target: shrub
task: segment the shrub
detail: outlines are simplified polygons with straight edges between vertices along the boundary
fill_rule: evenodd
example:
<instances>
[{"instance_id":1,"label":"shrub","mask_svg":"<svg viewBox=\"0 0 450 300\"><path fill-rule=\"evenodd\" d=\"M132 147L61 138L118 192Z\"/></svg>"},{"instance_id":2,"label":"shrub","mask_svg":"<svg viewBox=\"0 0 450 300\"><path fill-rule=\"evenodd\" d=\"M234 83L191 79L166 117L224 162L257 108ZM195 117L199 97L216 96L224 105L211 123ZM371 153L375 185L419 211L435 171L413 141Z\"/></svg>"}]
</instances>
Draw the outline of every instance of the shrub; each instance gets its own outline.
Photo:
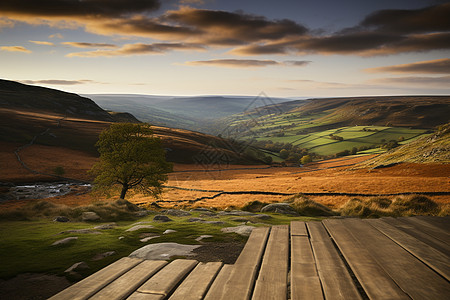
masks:
<instances>
[{"instance_id":1,"label":"shrub","mask_svg":"<svg viewBox=\"0 0 450 300\"><path fill-rule=\"evenodd\" d=\"M440 210L438 204L433 201L426 196L418 195L406 196L396 198L392 205L393 212L403 215L428 214L438 214Z\"/></svg>"},{"instance_id":2,"label":"shrub","mask_svg":"<svg viewBox=\"0 0 450 300\"><path fill-rule=\"evenodd\" d=\"M269 204L270 203L267 203L261 202L257 200L246 203L241 209L242 210L252 212L260 212L263 207Z\"/></svg>"},{"instance_id":3,"label":"shrub","mask_svg":"<svg viewBox=\"0 0 450 300\"><path fill-rule=\"evenodd\" d=\"M389 207L392 203L392 200L385 198L373 198L368 201L368 205L370 205L375 206L375 207L384 209Z\"/></svg>"},{"instance_id":4,"label":"shrub","mask_svg":"<svg viewBox=\"0 0 450 300\"><path fill-rule=\"evenodd\" d=\"M291 206L302 216L332 216L337 214L329 208L305 197L300 195L297 195L287 201L291 202Z\"/></svg>"}]
</instances>

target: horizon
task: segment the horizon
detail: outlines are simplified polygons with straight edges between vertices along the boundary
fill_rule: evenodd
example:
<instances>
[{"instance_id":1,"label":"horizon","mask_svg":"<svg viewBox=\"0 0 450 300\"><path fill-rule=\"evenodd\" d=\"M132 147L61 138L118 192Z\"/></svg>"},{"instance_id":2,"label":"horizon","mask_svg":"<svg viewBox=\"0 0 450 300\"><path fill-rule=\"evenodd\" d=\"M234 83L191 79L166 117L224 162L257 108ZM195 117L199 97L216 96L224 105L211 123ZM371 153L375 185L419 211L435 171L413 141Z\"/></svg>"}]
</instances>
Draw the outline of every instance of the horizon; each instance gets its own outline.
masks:
<instances>
[{"instance_id":1,"label":"horizon","mask_svg":"<svg viewBox=\"0 0 450 300\"><path fill-rule=\"evenodd\" d=\"M115 1L115 6L105 6L102 1L69 2L50 0L37 7L32 0L5 0L0 3L0 60L3 78L24 83L52 88L78 94L127 94L182 97L219 96L240 97L257 97L261 92L272 98L311 98L431 95L450 95L450 46L448 42L450 34L450 2L435 0L364 1L352 0L337 3L330 0L320 0L306 5L300 2L285 0L268 2L224 0Z\"/></svg>"}]
</instances>

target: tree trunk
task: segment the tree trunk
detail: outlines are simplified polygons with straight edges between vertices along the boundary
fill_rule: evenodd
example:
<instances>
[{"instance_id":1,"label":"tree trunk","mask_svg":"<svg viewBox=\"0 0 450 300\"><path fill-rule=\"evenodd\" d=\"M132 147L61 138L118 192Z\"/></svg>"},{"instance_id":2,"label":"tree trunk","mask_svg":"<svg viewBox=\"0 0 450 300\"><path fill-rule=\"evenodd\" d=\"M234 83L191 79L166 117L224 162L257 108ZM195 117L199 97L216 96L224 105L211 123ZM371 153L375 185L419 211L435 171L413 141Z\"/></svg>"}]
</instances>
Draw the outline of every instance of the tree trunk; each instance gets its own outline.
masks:
<instances>
[{"instance_id":1,"label":"tree trunk","mask_svg":"<svg viewBox=\"0 0 450 300\"><path fill-rule=\"evenodd\" d=\"M122 188L121 195L120 194L120 199L125 199L125 196L128 190L128 185L126 184L124 184Z\"/></svg>"}]
</instances>

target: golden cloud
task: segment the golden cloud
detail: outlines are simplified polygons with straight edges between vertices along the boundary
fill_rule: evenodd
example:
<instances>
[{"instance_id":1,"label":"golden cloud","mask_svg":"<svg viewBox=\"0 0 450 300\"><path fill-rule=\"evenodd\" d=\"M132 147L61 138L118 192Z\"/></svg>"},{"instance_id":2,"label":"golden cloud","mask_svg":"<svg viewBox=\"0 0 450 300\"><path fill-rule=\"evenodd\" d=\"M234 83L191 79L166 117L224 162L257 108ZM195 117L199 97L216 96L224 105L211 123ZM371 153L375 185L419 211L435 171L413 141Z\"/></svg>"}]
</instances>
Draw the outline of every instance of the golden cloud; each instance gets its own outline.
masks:
<instances>
[{"instance_id":1,"label":"golden cloud","mask_svg":"<svg viewBox=\"0 0 450 300\"><path fill-rule=\"evenodd\" d=\"M20 46L2 46L1 48L0 46L0 51L17 52L28 53L32 53L32 51L25 48L26 47Z\"/></svg>"}]
</instances>

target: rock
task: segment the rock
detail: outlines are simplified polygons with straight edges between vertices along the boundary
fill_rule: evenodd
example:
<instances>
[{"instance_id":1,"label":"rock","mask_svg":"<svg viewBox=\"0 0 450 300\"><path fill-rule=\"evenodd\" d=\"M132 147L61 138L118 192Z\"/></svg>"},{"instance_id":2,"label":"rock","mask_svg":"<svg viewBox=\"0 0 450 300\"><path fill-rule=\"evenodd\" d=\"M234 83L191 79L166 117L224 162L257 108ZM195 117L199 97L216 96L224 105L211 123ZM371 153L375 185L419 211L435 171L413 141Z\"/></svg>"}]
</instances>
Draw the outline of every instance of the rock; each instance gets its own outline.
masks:
<instances>
[{"instance_id":1,"label":"rock","mask_svg":"<svg viewBox=\"0 0 450 300\"><path fill-rule=\"evenodd\" d=\"M165 213L168 215L180 217L186 216L190 216L192 215L191 213L186 211L173 209L169 209L164 212Z\"/></svg>"},{"instance_id":2,"label":"rock","mask_svg":"<svg viewBox=\"0 0 450 300\"><path fill-rule=\"evenodd\" d=\"M229 219L232 221L237 222L248 222L249 220L249 219L241 217L234 217Z\"/></svg>"},{"instance_id":3,"label":"rock","mask_svg":"<svg viewBox=\"0 0 450 300\"><path fill-rule=\"evenodd\" d=\"M137 222L131 225L132 226L146 224L152 224L152 222L150 221L140 221L142 222Z\"/></svg>"},{"instance_id":4,"label":"rock","mask_svg":"<svg viewBox=\"0 0 450 300\"><path fill-rule=\"evenodd\" d=\"M178 232L176 230L168 229L164 231L163 234L168 234Z\"/></svg>"},{"instance_id":5,"label":"rock","mask_svg":"<svg viewBox=\"0 0 450 300\"><path fill-rule=\"evenodd\" d=\"M272 218L272 217L266 214L258 214L252 217L254 218L262 220L267 220Z\"/></svg>"},{"instance_id":6,"label":"rock","mask_svg":"<svg viewBox=\"0 0 450 300\"><path fill-rule=\"evenodd\" d=\"M254 228L255 228L254 226L242 225L235 227L230 227L222 228L221 231L225 233L236 233L243 236L249 236Z\"/></svg>"},{"instance_id":7,"label":"rock","mask_svg":"<svg viewBox=\"0 0 450 300\"><path fill-rule=\"evenodd\" d=\"M156 215L153 219L153 221L163 222L167 222L174 221L168 217L164 215Z\"/></svg>"},{"instance_id":8,"label":"rock","mask_svg":"<svg viewBox=\"0 0 450 300\"><path fill-rule=\"evenodd\" d=\"M271 212L283 214L292 215L299 215L290 205L289 203L274 203L266 206L261 209L261 212Z\"/></svg>"},{"instance_id":9,"label":"rock","mask_svg":"<svg viewBox=\"0 0 450 300\"><path fill-rule=\"evenodd\" d=\"M60 234L69 233L86 234L102 234L101 232L90 229L77 229L73 230L69 230L61 232L60 233Z\"/></svg>"},{"instance_id":10,"label":"rock","mask_svg":"<svg viewBox=\"0 0 450 300\"><path fill-rule=\"evenodd\" d=\"M199 208L194 208L189 211L193 212L212 212L211 210L204 208L203 208L197 207Z\"/></svg>"},{"instance_id":11,"label":"rock","mask_svg":"<svg viewBox=\"0 0 450 300\"><path fill-rule=\"evenodd\" d=\"M220 221L201 221L201 223L216 225L221 225L225 224L224 222Z\"/></svg>"},{"instance_id":12,"label":"rock","mask_svg":"<svg viewBox=\"0 0 450 300\"><path fill-rule=\"evenodd\" d=\"M213 212L205 212L201 214L200 217L206 217L204 216L208 217L212 217L217 215L217 213Z\"/></svg>"},{"instance_id":13,"label":"rock","mask_svg":"<svg viewBox=\"0 0 450 300\"><path fill-rule=\"evenodd\" d=\"M186 221L191 222L202 222L206 220L199 218L198 218L191 218Z\"/></svg>"},{"instance_id":14,"label":"rock","mask_svg":"<svg viewBox=\"0 0 450 300\"><path fill-rule=\"evenodd\" d=\"M186 245L175 243L158 243L154 244L150 244L136 250L129 255L129 257L133 257L138 258L152 260L169 260L173 256L188 256L192 255L192 251L197 248L202 246L198 245Z\"/></svg>"},{"instance_id":15,"label":"rock","mask_svg":"<svg viewBox=\"0 0 450 300\"><path fill-rule=\"evenodd\" d=\"M71 243L71 242L76 240L79 238L77 237L68 237L57 241L52 244L52 246L65 245Z\"/></svg>"},{"instance_id":16,"label":"rock","mask_svg":"<svg viewBox=\"0 0 450 300\"><path fill-rule=\"evenodd\" d=\"M127 232L131 232L136 231L142 229L151 229L155 227L151 225L136 225L126 230Z\"/></svg>"},{"instance_id":17,"label":"rock","mask_svg":"<svg viewBox=\"0 0 450 300\"><path fill-rule=\"evenodd\" d=\"M202 235L197 238L195 240L199 242L204 239L207 238L211 238L214 236L210 235Z\"/></svg>"},{"instance_id":18,"label":"rock","mask_svg":"<svg viewBox=\"0 0 450 300\"><path fill-rule=\"evenodd\" d=\"M105 258L116 254L116 252L114 251L107 251L109 252L99 253L101 254L97 254L90 260L94 261L97 261Z\"/></svg>"},{"instance_id":19,"label":"rock","mask_svg":"<svg viewBox=\"0 0 450 300\"><path fill-rule=\"evenodd\" d=\"M141 242L147 242L152 239L160 237L161 236L151 236L147 237L140 239Z\"/></svg>"},{"instance_id":20,"label":"rock","mask_svg":"<svg viewBox=\"0 0 450 300\"><path fill-rule=\"evenodd\" d=\"M64 216L58 216L52 221L57 222L68 222L70 221L69 218L68 218Z\"/></svg>"},{"instance_id":21,"label":"rock","mask_svg":"<svg viewBox=\"0 0 450 300\"><path fill-rule=\"evenodd\" d=\"M117 237L119 238L117 239L121 240L125 238L124 236Z\"/></svg>"},{"instance_id":22,"label":"rock","mask_svg":"<svg viewBox=\"0 0 450 300\"><path fill-rule=\"evenodd\" d=\"M75 272L79 271L86 270L90 268L85 262L79 262L74 264L63 272L67 273Z\"/></svg>"},{"instance_id":23,"label":"rock","mask_svg":"<svg viewBox=\"0 0 450 300\"><path fill-rule=\"evenodd\" d=\"M143 217L147 216L150 213L146 210L140 210L142 211L138 211L134 213L136 217L140 218Z\"/></svg>"},{"instance_id":24,"label":"rock","mask_svg":"<svg viewBox=\"0 0 450 300\"><path fill-rule=\"evenodd\" d=\"M106 230L113 229L117 227L117 224L113 222L113 223L104 224L97 226L94 227L94 229L101 230Z\"/></svg>"},{"instance_id":25,"label":"rock","mask_svg":"<svg viewBox=\"0 0 450 300\"><path fill-rule=\"evenodd\" d=\"M87 222L92 221L96 221L100 219L100 217L94 212L83 212L82 215L82 221Z\"/></svg>"},{"instance_id":26,"label":"rock","mask_svg":"<svg viewBox=\"0 0 450 300\"><path fill-rule=\"evenodd\" d=\"M224 216L255 216L256 214L249 212L245 211L233 210L231 211L225 211L219 212L219 215Z\"/></svg>"}]
</instances>

